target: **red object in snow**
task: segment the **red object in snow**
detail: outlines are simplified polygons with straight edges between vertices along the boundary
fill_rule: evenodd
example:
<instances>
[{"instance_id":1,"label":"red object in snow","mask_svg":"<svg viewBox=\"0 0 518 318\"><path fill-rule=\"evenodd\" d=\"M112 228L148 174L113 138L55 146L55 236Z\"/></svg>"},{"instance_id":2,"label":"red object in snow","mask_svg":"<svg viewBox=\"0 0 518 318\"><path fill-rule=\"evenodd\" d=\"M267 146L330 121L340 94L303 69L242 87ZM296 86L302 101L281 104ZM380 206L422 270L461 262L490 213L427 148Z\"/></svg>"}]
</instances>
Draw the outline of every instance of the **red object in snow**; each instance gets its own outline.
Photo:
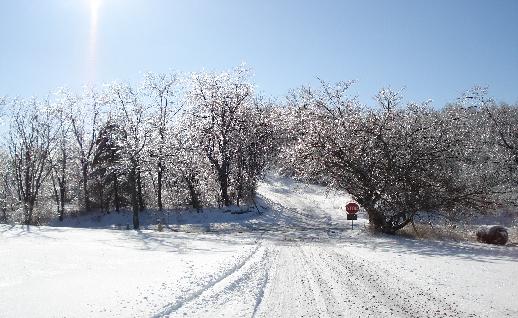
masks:
<instances>
[{"instance_id":1,"label":"red object in snow","mask_svg":"<svg viewBox=\"0 0 518 318\"><path fill-rule=\"evenodd\" d=\"M345 208L346 208L346 212L349 214L356 214L359 210L359 205L357 203L351 202L347 204Z\"/></svg>"}]
</instances>

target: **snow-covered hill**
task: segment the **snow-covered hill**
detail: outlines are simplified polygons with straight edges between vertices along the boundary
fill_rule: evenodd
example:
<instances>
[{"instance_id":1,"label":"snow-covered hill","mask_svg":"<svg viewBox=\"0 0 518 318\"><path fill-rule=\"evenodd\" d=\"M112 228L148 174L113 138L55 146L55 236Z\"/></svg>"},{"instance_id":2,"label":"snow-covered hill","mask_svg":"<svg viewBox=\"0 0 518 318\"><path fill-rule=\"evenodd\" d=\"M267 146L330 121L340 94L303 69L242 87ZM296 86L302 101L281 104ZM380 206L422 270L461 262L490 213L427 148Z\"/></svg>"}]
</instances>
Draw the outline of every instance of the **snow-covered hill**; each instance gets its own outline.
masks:
<instances>
[{"instance_id":1,"label":"snow-covered hill","mask_svg":"<svg viewBox=\"0 0 518 318\"><path fill-rule=\"evenodd\" d=\"M190 212L169 215L171 225L163 232L155 232L153 223L157 215L145 216L147 227L143 231L124 230L128 214L112 214L108 217L78 218L65 224L72 227L30 227L0 225L0 317L319 317L387 317L474 317L518 317L518 305L515 298L518 293L518 249L514 247L500 247L477 244L424 241L382 236L372 236L364 230L365 219L362 214L352 231L342 208L349 199L346 194L270 176L259 188L257 207L247 213L237 214L208 211L199 214Z\"/></svg>"}]
</instances>

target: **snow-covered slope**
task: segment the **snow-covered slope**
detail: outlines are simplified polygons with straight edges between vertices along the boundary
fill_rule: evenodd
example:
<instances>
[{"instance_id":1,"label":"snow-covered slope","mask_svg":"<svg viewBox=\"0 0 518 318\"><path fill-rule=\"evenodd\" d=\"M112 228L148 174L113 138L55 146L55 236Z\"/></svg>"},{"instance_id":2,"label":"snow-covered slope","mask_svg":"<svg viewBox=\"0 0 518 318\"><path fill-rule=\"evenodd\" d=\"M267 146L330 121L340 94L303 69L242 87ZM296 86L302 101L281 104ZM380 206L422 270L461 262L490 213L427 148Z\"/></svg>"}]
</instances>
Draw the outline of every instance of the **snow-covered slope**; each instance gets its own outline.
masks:
<instances>
[{"instance_id":1,"label":"snow-covered slope","mask_svg":"<svg viewBox=\"0 0 518 318\"><path fill-rule=\"evenodd\" d=\"M199 214L186 212L171 217L170 231L158 232L149 229L141 231L110 229L108 225L122 222L119 216L110 216L110 221L96 220L96 229L61 227L25 227L0 225L0 317L303 317L384 317L388 316L401 317L518 317L518 304L515 300L518 291L518 251L516 247L496 247L477 244L419 241L394 237L372 236L363 230L366 221L361 215L353 231L342 208L350 198L345 194L270 176L258 189L258 209L241 215L211 211ZM86 226L87 222L76 221L74 226Z\"/></svg>"}]
</instances>

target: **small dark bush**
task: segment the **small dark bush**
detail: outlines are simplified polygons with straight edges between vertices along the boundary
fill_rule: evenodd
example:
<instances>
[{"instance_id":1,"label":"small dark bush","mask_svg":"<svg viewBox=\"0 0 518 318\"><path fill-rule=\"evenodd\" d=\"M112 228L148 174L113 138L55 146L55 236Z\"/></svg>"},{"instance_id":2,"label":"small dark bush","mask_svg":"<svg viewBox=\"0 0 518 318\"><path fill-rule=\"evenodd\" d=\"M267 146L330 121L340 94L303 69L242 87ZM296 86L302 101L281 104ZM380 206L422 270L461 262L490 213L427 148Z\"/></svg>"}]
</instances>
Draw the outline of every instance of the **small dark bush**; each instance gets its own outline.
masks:
<instances>
[{"instance_id":1,"label":"small dark bush","mask_svg":"<svg viewBox=\"0 0 518 318\"><path fill-rule=\"evenodd\" d=\"M479 229L476 233L477 241L489 244L504 245L507 243L509 237L508 232L506 228L502 226L494 226L490 227L484 227Z\"/></svg>"}]
</instances>

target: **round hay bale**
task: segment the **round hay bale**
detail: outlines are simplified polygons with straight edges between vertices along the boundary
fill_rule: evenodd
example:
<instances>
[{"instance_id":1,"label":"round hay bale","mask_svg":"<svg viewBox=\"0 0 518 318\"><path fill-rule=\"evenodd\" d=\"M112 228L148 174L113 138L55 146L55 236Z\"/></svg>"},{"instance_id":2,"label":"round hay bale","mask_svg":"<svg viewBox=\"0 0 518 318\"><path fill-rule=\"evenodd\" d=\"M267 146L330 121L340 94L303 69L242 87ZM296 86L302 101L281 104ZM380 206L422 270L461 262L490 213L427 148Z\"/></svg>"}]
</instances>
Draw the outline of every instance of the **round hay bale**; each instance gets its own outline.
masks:
<instances>
[{"instance_id":1,"label":"round hay bale","mask_svg":"<svg viewBox=\"0 0 518 318\"><path fill-rule=\"evenodd\" d=\"M484 227L480 228L476 233L477 241L489 244L504 245L508 242L508 232L506 228L502 226L498 226Z\"/></svg>"}]
</instances>

